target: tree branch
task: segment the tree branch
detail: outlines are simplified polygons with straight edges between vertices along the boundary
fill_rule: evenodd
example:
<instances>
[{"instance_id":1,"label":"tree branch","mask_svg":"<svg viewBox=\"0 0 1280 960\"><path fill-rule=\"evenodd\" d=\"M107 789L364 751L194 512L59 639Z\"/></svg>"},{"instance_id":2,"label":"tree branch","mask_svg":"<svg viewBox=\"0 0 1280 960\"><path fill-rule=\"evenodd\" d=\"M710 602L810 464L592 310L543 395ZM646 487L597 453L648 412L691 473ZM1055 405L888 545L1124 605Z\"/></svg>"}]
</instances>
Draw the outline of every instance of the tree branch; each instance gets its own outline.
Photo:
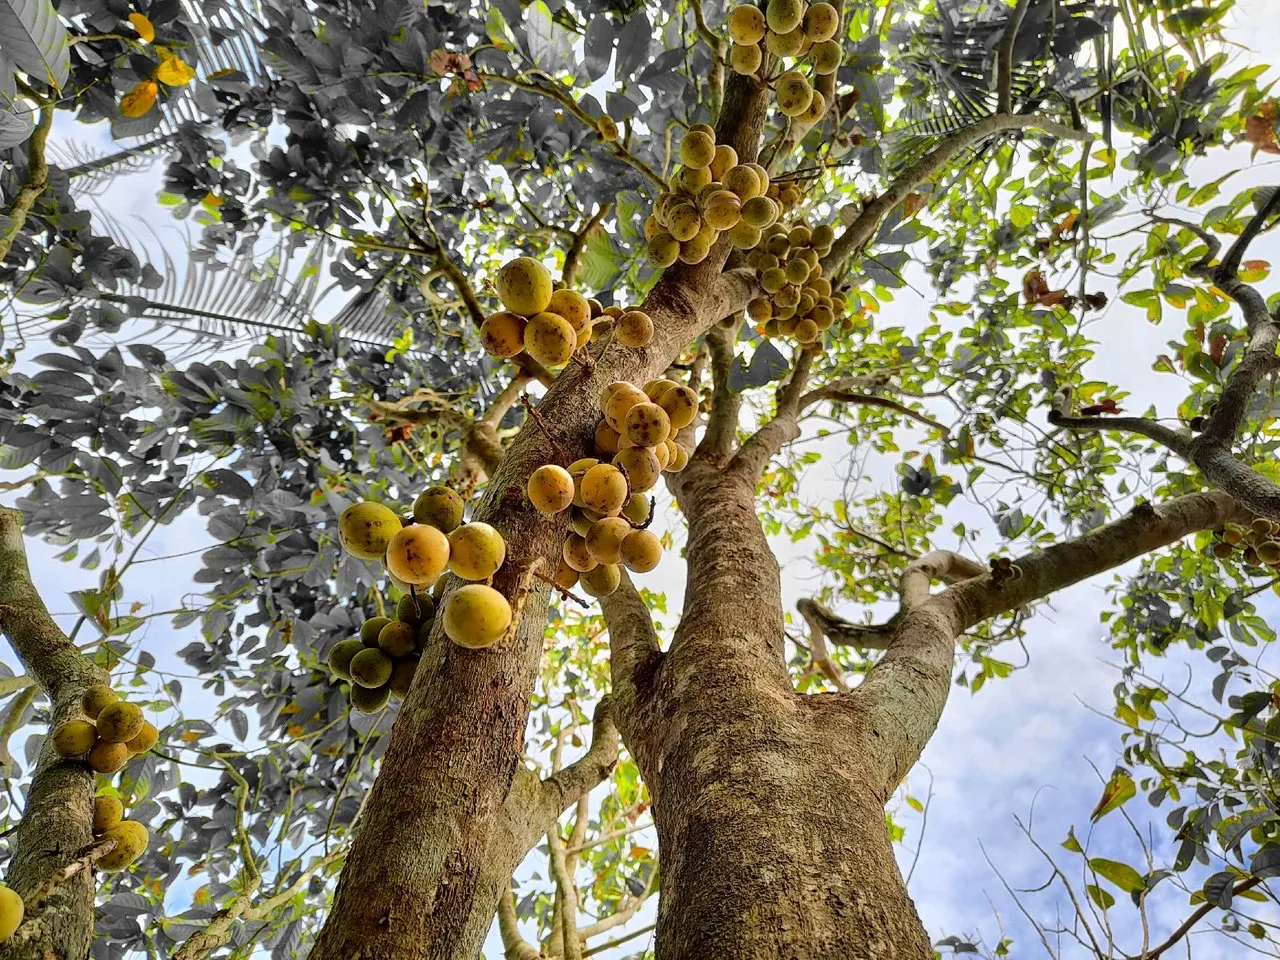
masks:
<instances>
[{"instance_id":1,"label":"tree branch","mask_svg":"<svg viewBox=\"0 0 1280 960\"><path fill-rule=\"evenodd\" d=\"M1188 460L1192 441L1174 429L1167 427L1152 419L1143 417L1078 417L1066 416L1055 410L1050 410L1047 417L1049 424L1071 430L1099 432L1111 431L1135 433L1152 440Z\"/></svg>"},{"instance_id":2,"label":"tree branch","mask_svg":"<svg viewBox=\"0 0 1280 960\"><path fill-rule=\"evenodd\" d=\"M582 960L582 949L577 930L578 891L575 877L571 875L567 867L564 842L559 833L559 826L557 822L546 834L550 856L550 871L556 885L556 911L559 921L559 929L553 933L553 944L557 934L561 945L560 955L566 960Z\"/></svg>"},{"instance_id":3,"label":"tree branch","mask_svg":"<svg viewBox=\"0 0 1280 960\"><path fill-rule=\"evenodd\" d=\"M601 600L602 612L609 632L612 696L618 703L618 719L625 724L626 720L636 715L636 708L643 677L655 672L663 657L649 611L627 573L624 569L618 589Z\"/></svg>"},{"instance_id":4,"label":"tree branch","mask_svg":"<svg viewBox=\"0 0 1280 960\"><path fill-rule=\"evenodd\" d=\"M569 805L579 800L610 775L617 762L618 754L618 738L610 697L604 697L597 704L593 719L591 745L582 757L562 770L552 774L542 781L541 793L543 806L555 812L551 816L556 817Z\"/></svg>"},{"instance_id":5,"label":"tree branch","mask_svg":"<svg viewBox=\"0 0 1280 960\"><path fill-rule=\"evenodd\" d=\"M582 252L591 231L595 229L612 210L613 204L609 202L600 205L596 213L591 216L580 230L574 234L574 238L566 254L564 266L562 272L562 282L567 286L572 286L576 278Z\"/></svg>"},{"instance_id":6,"label":"tree branch","mask_svg":"<svg viewBox=\"0 0 1280 960\"><path fill-rule=\"evenodd\" d=\"M1029 6L1029 0L1019 0L1017 7L1011 12L1005 30L996 49L996 74L997 114L1012 114L1011 98L1013 63L1013 53L1019 29Z\"/></svg>"},{"instance_id":7,"label":"tree branch","mask_svg":"<svg viewBox=\"0 0 1280 960\"><path fill-rule=\"evenodd\" d=\"M778 392L775 416L744 442L726 470L737 472L757 483L769 461L785 444L799 437L799 416L804 388L807 383L815 355L814 351L803 347L798 349L791 376Z\"/></svg>"},{"instance_id":8,"label":"tree branch","mask_svg":"<svg viewBox=\"0 0 1280 960\"><path fill-rule=\"evenodd\" d=\"M28 144L28 165L25 179L7 212L10 222L9 228L0 238L0 263L6 258L23 227L35 202L47 187L49 172L45 156L46 143L52 126L54 109L50 104L41 108L39 120Z\"/></svg>"},{"instance_id":9,"label":"tree branch","mask_svg":"<svg viewBox=\"0 0 1280 960\"><path fill-rule=\"evenodd\" d=\"M736 441L742 397L730 388L729 380L735 353L734 348L742 323L740 314L731 327L713 326L704 337L709 354L712 384L711 406L702 440L698 444L695 456L719 462L726 459L732 454Z\"/></svg>"},{"instance_id":10,"label":"tree branch","mask_svg":"<svg viewBox=\"0 0 1280 960\"><path fill-rule=\"evenodd\" d=\"M895 411L920 424L937 430L944 436L948 436L951 431L945 425L891 398L855 392L832 385L810 391L800 401L801 411L821 401L868 406L875 406Z\"/></svg>"},{"instance_id":11,"label":"tree branch","mask_svg":"<svg viewBox=\"0 0 1280 960\"><path fill-rule=\"evenodd\" d=\"M1218 281L1229 281L1237 278L1241 261L1246 250L1261 231L1268 217L1280 207L1280 186L1271 187L1273 192L1267 202L1261 206L1226 252L1221 262L1214 270L1214 278Z\"/></svg>"},{"instance_id":12,"label":"tree branch","mask_svg":"<svg viewBox=\"0 0 1280 960\"><path fill-rule=\"evenodd\" d=\"M514 891L509 880L499 898L497 911L499 924L499 929L504 951L504 960L540 960L541 952L524 938L519 930Z\"/></svg>"},{"instance_id":13,"label":"tree branch","mask_svg":"<svg viewBox=\"0 0 1280 960\"><path fill-rule=\"evenodd\" d=\"M1196 908L1170 935L1165 941L1142 953L1141 958L1130 958L1130 960L1156 960L1185 937L1202 918L1218 907L1215 903L1206 901ZM1257 877L1249 877L1237 882L1232 889L1232 897L1238 895L1262 883L1264 879Z\"/></svg>"}]
</instances>

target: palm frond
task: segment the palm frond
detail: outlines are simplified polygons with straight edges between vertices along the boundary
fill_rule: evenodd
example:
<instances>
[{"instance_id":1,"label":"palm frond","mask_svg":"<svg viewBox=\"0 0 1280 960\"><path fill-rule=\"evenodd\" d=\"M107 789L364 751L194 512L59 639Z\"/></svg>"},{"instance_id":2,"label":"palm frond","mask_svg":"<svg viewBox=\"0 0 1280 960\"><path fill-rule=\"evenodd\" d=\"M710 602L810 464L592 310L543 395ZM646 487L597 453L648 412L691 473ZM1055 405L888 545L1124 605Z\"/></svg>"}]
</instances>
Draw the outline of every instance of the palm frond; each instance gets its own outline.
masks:
<instances>
[{"instance_id":1,"label":"palm frond","mask_svg":"<svg viewBox=\"0 0 1280 960\"><path fill-rule=\"evenodd\" d=\"M80 196L99 197L117 176L143 172L152 165L156 153L172 144L176 138L172 135L160 135L111 153L104 153L81 141L63 141L47 145L50 159L59 166L71 181L73 192Z\"/></svg>"}]
</instances>

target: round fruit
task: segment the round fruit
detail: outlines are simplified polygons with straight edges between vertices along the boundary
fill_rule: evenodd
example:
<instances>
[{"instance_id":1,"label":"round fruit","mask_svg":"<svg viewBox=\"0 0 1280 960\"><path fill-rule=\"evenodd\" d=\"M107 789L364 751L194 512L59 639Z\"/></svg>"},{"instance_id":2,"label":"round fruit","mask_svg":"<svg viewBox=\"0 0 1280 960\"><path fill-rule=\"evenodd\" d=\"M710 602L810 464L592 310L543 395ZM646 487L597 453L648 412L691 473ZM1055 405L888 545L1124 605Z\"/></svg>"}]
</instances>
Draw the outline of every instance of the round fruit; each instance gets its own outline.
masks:
<instances>
[{"instance_id":1,"label":"round fruit","mask_svg":"<svg viewBox=\"0 0 1280 960\"><path fill-rule=\"evenodd\" d=\"M415 524L403 529L393 537L387 548L386 565L390 573L405 583L415 586L430 586L443 573L451 558L450 540L437 528L424 524Z\"/></svg>"},{"instance_id":2,"label":"round fruit","mask_svg":"<svg viewBox=\"0 0 1280 960\"><path fill-rule=\"evenodd\" d=\"M333 674L343 680L351 681L349 669L351 662L355 655L366 648L364 644L360 639L353 638L340 641L330 649L328 657L328 665Z\"/></svg>"},{"instance_id":3,"label":"round fruit","mask_svg":"<svg viewBox=\"0 0 1280 960\"><path fill-rule=\"evenodd\" d=\"M787 281L794 284L802 284L806 282L810 271L810 265L802 258L796 257L787 261L783 269Z\"/></svg>"},{"instance_id":4,"label":"round fruit","mask_svg":"<svg viewBox=\"0 0 1280 960\"><path fill-rule=\"evenodd\" d=\"M631 408L637 404L647 401L648 397L641 389L629 383L619 382L606 387L606 393L602 398L602 411L606 421L611 428L621 434L625 428L625 419Z\"/></svg>"},{"instance_id":5,"label":"round fruit","mask_svg":"<svg viewBox=\"0 0 1280 960\"><path fill-rule=\"evenodd\" d=\"M830 40L834 35L839 25L839 14L835 7L826 2L818 2L810 5L803 17L803 28L808 39L816 43Z\"/></svg>"},{"instance_id":6,"label":"round fruit","mask_svg":"<svg viewBox=\"0 0 1280 960\"><path fill-rule=\"evenodd\" d=\"M636 530L629 533L620 546L620 561L630 570L637 573L646 573L655 568L661 559L662 551L659 539L652 533L646 530Z\"/></svg>"},{"instance_id":7,"label":"round fruit","mask_svg":"<svg viewBox=\"0 0 1280 960\"><path fill-rule=\"evenodd\" d=\"M377 648L378 638L382 629L392 620L388 617L374 617L366 621L361 627L360 638L365 647Z\"/></svg>"},{"instance_id":8,"label":"round fruit","mask_svg":"<svg viewBox=\"0 0 1280 960\"><path fill-rule=\"evenodd\" d=\"M630 523L622 517L608 517L595 522L585 538L586 550L597 563L606 564L618 564L621 560L620 550L623 541L632 530Z\"/></svg>"},{"instance_id":9,"label":"round fruit","mask_svg":"<svg viewBox=\"0 0 1280 960\"><path fill-rule=\"evenodd\" d=\"M731 48L729 58L731 68L740 75L751 75L756 73L760 68L763 58L762 52L758 44L741 44L735 43Z\"/></svg>"},{"instance_id":10,"label":"round fruit","mask_svg":"<svg viewBox=\"0 0 1280 960\"><path fill-rule=\"evenodd\" d=\"M742 220L749 225L758 229L763 229L771 225L776 221L779 212L776 203L766 196L758 196L744 202L741 209Z\"/></svg>"},{"instance_id":11,"label":"round fruit","mask_svg":"<svg viewBox=\"0 0 1280 960\"><path fill-rule=\"evenodd\" d=\"M92 819L92 831L94 835L99 835L116 826L122 822L124 810L123 804L118 798L107 796L98 796L94 799Z\"/></svg>"},{"instance_id":12,"label":"round fruit","mask_svg":"<svg viewBox=\"0 0 1280 960\"><path fill-rule=\"evenodd\" d=\"M141 708L135 704L117 700L103 708L97 719L97 738L112 743L124 743L130 740L141 731L144 720Z\"/></svg>"},{"instance_id":13,"label":"round fruit","mask_svg":"<svg viewBox=\"0 0 1280 960\"><path fill-rule=\"evenodd\" d=\"M391 693L389 685L373 688L369 688L356 685L350 689L350 703L352 708L358 712L368 714L376 712L384 707L388 703Z\"/></svg>"},{"instance_id":14,"label":"round fruit","mask_svg":"<svg viewBox=\"0 0 1280 960\"><path fill-rule=\"evenodd\" d=\"M682 138L679 150L680 162L689 168L700 169L709 167L715 157L716 144L713 136L701 131L691 131Z\"/></svg>"},{"instance_id":15,"label":"round fruit","mask_svg":"<svg viewBox=\"0 0 1280 960\"><path fill-rule=\"evenodd\" d=\"M107 741L99 739L88 752L86 759L89 766L95 771L102 774L113 774L122 768L130 757L130 751L125 743Z\"/></svg>"},{"instance_id":16,"label":"round fruit","mask_svg":"<svg viewBox=\"0 0 1280 960\"><path fill-rule=\"evenodd\" d=\"M396 613L396 619L416 627L429 620L434 616L434 603L429 595L412 593L404 596L397 602Z\"/></svg>"},{"instance_id":17,"label":"round fruit","mask_svg":"<svg viewBox=\"0 0 1280 960\"><path fill-rule=\"evenodd\" d=\"M701 190L711 182L711 174L709 168L697 168L685 166L676 173L674 180L675 186L686 194L696 197Z\"/></svg>"},{"instance_id":18,"label":"round fruit","mask_svg":"<svg viewBox=\"0 0 1280 960\"><path fill-rule=\"evenodd\" d=\"M434 620L427 620L420 625L416 631L416 646L420 650L425 648L430 638L434 625Z\"/></svg>"},{"instance_id":19,"label":"round fruit","mask_svg":"<svg viewBox=\"0 0 1280 960\"><path fill-rule=\"evenodd\" d=\"M736 44L756 44L764 37L766 26L765 15L756 5L744 3L735 7L730 11L726 22L730 38Z\"/></svg>"},{"instance_id":20,"label":"round fruit","mask_svg":"<svg viewBox=\"0 0 1280 960\"><path fill-rule=\"evenodd\" d=\"M733 167L724 174L722 181L725 188L733 193L743 202L757 196L761 195L763 191L758 175L749 165L740 164Z\"/></svg>"},{"instance_id":21,"label":"round fruit","mask_svg":"<svg viewBox=\"0 0 1280 960\"><path fill-rule=\"evenodd\" d=\"M760 230L744 221L740 221L726 233L735 249L744 250L751 249L759 243L761 235Z\"/></svg>"},{"instance_id":22,"label":"round fruit","mask_svg":"<svg viewBox=\"0 0 1280 960\"><path fill-rule=\"evenodd\" d=\"M646 494L638 493L631 496L623 507L622 514L633 526L641 526L647 522L650 516L651 508L651 500Z\"/></svg>"},{"instance_id":23,"label":"round fruit","mask_svg":"<svg viewBox=\"0 0 1280 960\"><path fill-rule=\"evenodd\" d=\"M449 569L463 579L474 581L488 579L500 568L506 557L506 545L500 533L488 523L474 522L456 529L449 537L450 554Z\"/></svg>"},{"instance_id":24,"label":"round fruit","mask_svg":"<svg viewBox=\"0 0 1280 960\"><path fill-rule=\"evenodd\" d=\"M135 861L146 849L149 839L149 832L144 825L136 821L125 820L106 831L103 836L116 841L116 847L97 862L97 867L105 872L112 873L121 871Z\"/></svg>"},{"instance_id":25,"label":"round fruit","mask_svg":"<svg viewBox=\"0 0 1280 960\"><path fill-rule=\"evenodd\" d=\"M698 407L698 396L690 387L683 385L677 385L665 391L656 401L668 416L671 431L674 432L692 424L696 416Z\"/></svg>"},{"instance_id":26,"label":"round fruit","mask_svg":"<svg viewBox=\"0 0 1280 960\"><path fill-rule=\"evenodd\" d=\"M477 649L488 647L503 637L511 625L512 617L511 607L503 595L490 587L479 584L468 584L454 591L446 600L443 611L444 630L452 641L466 648Z\"/></svg>"},{"instance_id":27,"label":"round fruit","mask_svg":"<svg viewBox=\"0 0 1280 960\"><path fill-rule=\"evenodd\" d=\"M689 459L689 454L685 447L673 441L668 441L673 447L671 460L666 471L676 473L680 472L687 466Z\"/></svg>"},{"instance_id":28,"label":"round fruit","mask_svg":"<svg viewBox=\"0 0 1280 960\"><path fill-rule=\"evenodd\" d=\"M566 288L553 292L547 311L562 317L569 322L577 333L590 328L592 318L590 305L585 297L575 291Z\"/></svg>"},{"instance_id":29,"label":"round fruit","mask_svg":"<svg viewBox=\"0 0 1280 960\"><path fill-rule=\"evenodd\" d=\"M1223 542L1218 542L1213 544L1212 550L1213 556L1219 559L1226 559L1232 556L1236 550L1233 545Z\"/></svg>"},{"instance_id":30,"label":"round fruit","mask_svg":"<svg viewBox=\"0 0 1280 960\"><path fill-rule=\"evenodd\" d=\"M611 464L597 464L585 472L579 485L583 506L605 516L614 516L619 513L628 496L627 478L619 468ZM622 451L616 456L621 456L627 451Z\"/></svg>"},{"instance_id":31,"label":"round fruit","mask_svg":"<svg viewBox=\"0 0 1280 960\"><path fill-rule=\"evenodd\" d=\"M96 719L104 707L118 700L118 695L106 684L94 684L86 688L81 700L81 708L89 718Z\"/></svg>"},{"instance_id":32,"label":"round fruit","mask_svg":"<svg viewBox=\"0 0 1280 960\"><path fill-rule=\"evenodd\" d=\"M612 594L620 584L621 576L621 570L619 566L614 564L601 564L581 575L580 584L583 590L591 596L599 598Z\"/></svg>"},{"instance_id":33,"label":"round fruit","mask_svg":"<svg viewBox=\"0 0 1280 960\"><path fill-rule=\"evenodd\" d=\"M651 239L648 244L648 254L650 263L655 267L664 268L673 265L679 257L680 247L678 241L669 234L664 232Z\"/></svg>"},{"instance_id":34,"label":"round fruit","mask_svg":"<svg viewBox=\"0 0 1280 960\"><path fill-rule=\"evenodd\" d=\"M348 669L354 684L370 689L381 687L386 684L390 677L392 669L392 660L379 649L367 648L355 654L350 663Z\"/></svg>"},{"instance_id":35,"label":"round fruit","mask_svg":"<svg viewBox=\"0 0 1280 960\"><path fill-rule=\"evenodd\" d=\"M575 507L582 507L582 478L590 468L601 462L597 458L584 458L571 464L567 469L575 483L575 494L572 502Z\"/></svg>"},{"instance_id":36,"label":"round fruit","mask_svg":"<svg viewBox=\"0 0 1280 960\"><path fill-rule=\"evenodd\" d=\"M23 921L25 910L24 902L18 894L6 885L0 883L0 943L11 937Z\"/></svg>"},{"instance_id":37,"label":"round fruit","mask_svg":"<svg viewBox=\"0 0 1280 960\"><path fill-rule=\"evenodd\" d=\"M362 501L345 509L339 520L339 540L346 551L357 558L369 560L382 559L389 542L396 532L402 528L402 521L394 512L382 504L370 501Z\"/></svg>"},{"instance_id":38,"label":"round fruit","mask_svg":"<svg viewBox=\"0 0 1280 960\"><path fill-rule=\"evenodd\" d=\"M628 411L625 422L625 434L637 447L653 447L665 440L671 432L671 424L668 414L660 405L652 402L637 403Z\"/></svg>"},{"instance_id":39,"label":"round fruit","mask_svg":"<svg viewBox=\"0 0 1280 960\"><path fill-rule=\"evenodd\" d=\"M418 657L403 657L394 663L390 679L387 687L390 693L398 699L402 699L406 696L411 684L419 662Z\"/></svg>"},{"instance_id":40,"label":"round fruit","mask_svg":"<svg viewBox=\"0 0 1280 960\"><path fill-rule=\"evenodd\" d=\"M562 560L569 567L575 571L581 573L592 569L599 563L591 554L586 544L584 536L572 532L566 539L562 549Z\"/></svg>"},{"instance_id":41,"label":"round fruit","mask_svg":"<svg viewBox=\"0 0 1280 960\"><path fill-rule=\"evenodd\" d=\"M724 175L738 164L738 156L733 147L727 144L720 144L715 147L715 156L710 167L713 181L721 181Z\"/></svg>"},{"instance_id":42,"label":"round fruit","mask_svg":"<svg viewBox=\"0 0 1280 960\"><path fill-rule=\"evenodd\" d=\"M667 231L678 241L685 242L694 238L700 232L702 225L701 217L695 205L691 203L683 203L673 207L668 218Z\"/></svg>"},{"instance_id":43,"label":"round fruit","mask_svg":"<svg viewBox=\"0 0 1280 960\"><path fill-rule=\"evenodd\" d=\"M632 310L624 313L615 323L615 338L625 346L633 348L641 348L646 346L651 342L654 331L654 324L648 314L638 310Z\"/></svg>"},{"instance_id":44,"label":"round fruit","mask_svg":"<svg viewBox=\"0 0 1280 960\"><path fill-rule=\"evenodd\" d=\"M768 52L778 57L788 58L798 56L805 47L805 36L802 29L797 28L787 33L778 33L770 32L766 37L765 45Z\"/></svg>"},{"instance_id":45,"label":"round fruit","mask_svg":"<svg viewBox=\"0 0 1280 960\"><path fill-rule=\"evenodd\" d=\"M816 323L808 317L804 317L798 321L792 334L800 343L814 343L818 338L820 331Z\"/></svg>"},{"instance_id":46,"label":"round fruit","mask_svg":"<svg viewBox=\"0 0 1280 960\"><path fill-rule=\"evenodd\" d=\"M617 140L619 136L619 131L616 123L609 115L603 115L596 120L597 131L602 139L607 142L613 142Z\"/></svg>"},{"instance_id":47,"label":"round fruit","mask_svg":"<svg viewBox=\"0 0 1280 960\"><path fill-rule=\"evenodd\" d=\"M657 378L646 383L643 387L643 391L649 400L656 402L666 390L678 385L678 381L667 378Z\"/></svg>"},{"instance_id":48,"label":"round fruit","mask_svg":"<svg viewBox=\"0 0 1280 960\"><path fill-rule=\"evenodd\" d=\"M651 489L657 482L661 474L661 466L656 455L651 451L641 446L621 450L615 457L613 462L625 475L631 490L641 492Z\"/></svg>"},{"instance_id":49,"label":"round fruit","mask_svg":"<svg viewBox=\"0 0 1280 960\"><path fill-rule=\"evenodd\" d=\"M380 633L378 643L382 652L393 659L406 656L416 650L416 629L413 625L399 620L395 620L386 625Z\"/></svg>"},{"instance_id":50,"label":"round fruit","mask_svg":"<svg viewBox=\"0 0 1280 960\"><path fill-rule=\"evenodd\" d=\"M524 349L525 318L509 311L499 311L486 318L480 328L479 334L482 347L489 355L502 358L514 357Z\"/></svg>"},{"instance_id":51,"label":"round fruit","mask_svg":"<svg viewBox=\"0 0 1280 960\"><path fill-rule=\"evenodd\" d=\"M1263 563L1268 565L1273 564L1280 563L1280 541L1268 540L1257 545L1256 552L1259 560Z\"/></svg>"},{"instance_id":52,"label":"round fruit","mask_svg":"<svg viewBox=\"0 0 1280 960\"><path fill-rule=\"evenodd\" d=\"M786 116L795 117L803 113L810 105L813 95L813 91L806 77L798 71L788 71L778 79L775 89L775 94L779 109Z\"/></svg>"},{"instance_id":53,"label":"round fruit","mask_svg":"<svg viewBox=\"0 0 1280 960\"><path fill-rule=\"evenodd\" d=\"M571 567L562 559L561 559L553 580L554 584L563 590L570 590L577 585L579 577L579 573Z\"/></svg>"},{"instance_id":54,"label":"round fruit","mask_svg":"<svg viewBox=\"0 0 1280 960\"><path fill-rule=\"evenodd\" d=\"M619 434L610 427L603 419L596 427L594 441L596 452L610 456L619 451Z\"/></svg>"},{"instance_id":55,"label":"round fruit","mask_svg":"<svg viewBox=\"0 0 1280 960\"><path fill-rule=\"evenodd\" d=\"M557 314L546 312L540 312L532 317L528 322L525 333L525 349L529 356L541 363L551 367L560 366L568 362L577 346L577 333L569 321Z\"/></svg>"},{"instance_id":56,"label":"round fruit","mask_svg":"<svg viewBox=\"0 0 1280 960\"><path fill-rule=\"evenodd\" d=\"M417 497L413 506L413 515L416 522L434 527L447 534L461 524L464 512L464 503L460 495L449 487L441 486L430 487Z\"/></svg>"},{"instance_id":57,"label":"round fruit","mask_svg":"<svg viewBox=\"0 0 1280 960\"><path fill-rule=\"evenodd\" d=\"M546 310L553 293L553 283L551 275L540 262L532 258L521 256L507 263L498 272L494 281L494 289L505 307L514 313L531 316Z\"/></svg>"},{"instance_id":58,"label":"round fruit","mask_svg":"<svg viewBox=\"0 0 1280 960\"><path fill-rule=\"evenodd\" d=\"M661 443L649 447L658 459L660 470L665 471L671 459L671 454L670 450L671 442L668 438Z\"/></svg>"},{"instance_id":59,"label":"round fruit","mask_svg":"<svg viewBox=\"0 0 1280 960\"><path fill-rule=\"evenodd\" d=\"M703 215L707 223L716 229L721 231L730 229L741 220L741 199L733 192L726 189L721 189L707 198L704 208Z\"/></svg>"},{"instance_id":60,"label":"round fruit","mask_svg":"<svg viewBox=\"0 0 1280 960\"><path fill-rule=\"evenodd\" d=\"M818 75L828 75L833 74L838 70L842 60L842 53L839 43L833 40L815 43L808 53L809 61Z\"/></svg>"},{"instance_id":61,"label":"round fruit","mask_svg":"<svg viewBox=\"0 0 1280 960\"><path fill-rule=\"evenodd\" d=\"M544 515L552 516L568 508L572 503L575 489L573 477L563 468L557 465L548 464L540 467L531 475L527 484L527 494L535 509Z\"/></svg>"},{"instance_id":62,"label":"round fruit","mask_svg":"<svg viewBox=\"0 0 1280 960\"><path fill-rule=\"evenodd\" d=\"M819 90L813 90L812 99L807 109L796 118L797 122L807 126L813 126L820 122L827 112L827 106L825 97Z\"/></svg>"},{"instance_id":63,"label":"round fruit","mask_svg":"<svg viewBox=\"0 0 1280 960\"><path fill-rule=\"evenodd\" d=\"M787 33L797 28L801 24L804 12L805 0L769 0L766 9L766 21L768 29L776 33Z\"/></svg>"},{"instance_id":64,"label":"round fruit","mask_svg":"<svg viewBox=\"0 0 1280 960\"><path fill-rule=\"evenodd\" d=\"M700 263L707 258L715 241L714 230L713 228L710 236L704 232L693 239L682 244L680 254L680 261L687 264L695 264Z\"/></svg>"},{"instance_id":65,"label":"round fruit","mask_svg":"<svg viewBox=\"0 0 1280 960\"><path fill-rule=\"evenodd\" d=\"M144 719L142 727L138 734L125 744L132 756L150 751L158 741L159 732L155 726Z\"/></svg>"}]
</instances>

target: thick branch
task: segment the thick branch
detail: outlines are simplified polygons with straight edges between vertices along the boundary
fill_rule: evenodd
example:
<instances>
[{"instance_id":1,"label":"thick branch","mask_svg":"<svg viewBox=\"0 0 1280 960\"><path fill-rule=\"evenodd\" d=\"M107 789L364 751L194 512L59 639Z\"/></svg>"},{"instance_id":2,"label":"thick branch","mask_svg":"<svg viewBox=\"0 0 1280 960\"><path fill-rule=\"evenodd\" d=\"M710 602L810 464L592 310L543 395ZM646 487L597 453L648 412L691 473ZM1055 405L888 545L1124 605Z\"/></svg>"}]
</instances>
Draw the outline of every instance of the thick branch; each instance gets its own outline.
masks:
<instances>
[{"instance_id":1,"label":"thick branch","mask_svg":"<svg viewBox=\"0 0 1280 960\"><path fill-rule=\"evenodd\" d=\"M547 777L542 783L542 801L554 818L569 805L579 800L610 775L617 762L618 754L618 736L609 697L599 700L594 713L591 745L582 757L567 767Z\"/></svg>"},{"instance_id":2,"label":"thick branch","mask_svg":"<svg viewBox=\"0 0 1280 960\"><path fill-rule=\"evenodd\" d=\"M8 230L0 237L0 262L6 258L25 224L31 209L48 184L48 168L45 156L46 142L52 126L54 110L52 106L44 106L41 110L39 120L28 144L28 165L25 179L7 212L10 223Z\"/></svg>"},{"instance_id":3,"label":"thick branch","mask_svg":"<svg viewBox=\"0 0 1280 960\"><path fill-rule=\"evenodd\" d=\"M566 860L564 843L559 833L558 823L546 834L550 858L550 871L556 885L556 910L559 920L559 929L553 932L553 942L558 937L561 947L560 955L566 960L581 960L582 952L577 929L578 891L575 877L570 874Z\"/></svg>"},{"instance_id":4,"label":"thick branch","mask_svg":"<svg viewBox=\"0 0 1280 960\"><path fill-rule=\"evenodd\" d=\"M997 114L1012 114L1011 98L1013 65L1013 53L1019 28L1029 6L1029 0L1019 0L1017 7L1011 13L1004 33L1001 38L996 51L996 64Z\"/></svg>"},{"instance_id":5,"label":"thick branch","mask_svg":"<svg viewBox=\"0 0 1280 960\"><path fill-rule=\"evenodd\" d=\"M509 880L498 901L498 912L499 929L504 951L504 960L540 960L541 952L524 938L519 929L514 892Z\"/></svg>"},{"instance_id":6,"label":"thick branch","mask_svg":"<svg viewBox=\"0 0 1280 960\"><path fill-rule=\"evenodd\" d=\"M799 436L799 416L802 398L815 355L812 350L801 348L797 353L791 376L778 392L775 416L744 442L727 469L741 473L754 483L758 482L769 462L786 444Z\"/></svg>"},{"instance_id":7,"label":"thick branch","mask_svg":"<svg viewBox=\"0 0 1280 960\"><path fill-rule=\"evenodd\" d=\"M735 353L734 348L743 319L739 316L730 328L715 325L706 333L705 342L709 351L712 380L712 398L705 431L696 451L696 456L719 461L726 460L732 453L736 442L742 395L730 389L729 380Z\"/></svg>"}]
</instances>

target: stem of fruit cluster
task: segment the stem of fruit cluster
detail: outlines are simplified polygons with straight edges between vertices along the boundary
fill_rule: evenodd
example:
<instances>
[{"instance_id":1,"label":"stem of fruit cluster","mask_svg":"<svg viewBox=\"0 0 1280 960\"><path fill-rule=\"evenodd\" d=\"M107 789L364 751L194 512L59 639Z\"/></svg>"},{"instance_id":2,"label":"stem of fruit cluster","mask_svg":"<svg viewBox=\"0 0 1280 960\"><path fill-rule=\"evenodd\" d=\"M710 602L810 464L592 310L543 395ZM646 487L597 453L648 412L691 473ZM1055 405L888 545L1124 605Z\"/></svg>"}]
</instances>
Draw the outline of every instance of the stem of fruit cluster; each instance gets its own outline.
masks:
<instances>
[{"instance_id":1,"label":"stem of fruit cluster","mask_svg":"<svg viewBox=\"0 0 1280 960\"><path fill-rule=\"evenodd\" d=\"M521 395L520 402L534 423L547 439L559 459L567 462L569 458L567 453L558 441L554 433L545 419L527 395Z\"/></svg>"},{"instance_id":2,"label":"stem of fruit cluster","mask_svg":"<svg viewBox=\"0 0 1280 960\"><path fill-rule=\"evenodd\" d=\"M567 600L571 601L583 607L588 607L590 603L557 583L554 578L536 570L533 575L538 579L549 584Z\"/></svg>"},{"instance_id":3,"label":"stem of fruit cluster","mask_svg":"<svg viewBox=\"0 0 1280 960\"><path fill-rule=\"evenodd\" d=\"M532 591L532 583L544 561L542 557L537 557L522 565L521 574L511 606L512 616L510 625L502 638L501 642L505 644L508 640L514 637L519 628L522 612L528 598Z\"/></svg>"}]
</instances>

